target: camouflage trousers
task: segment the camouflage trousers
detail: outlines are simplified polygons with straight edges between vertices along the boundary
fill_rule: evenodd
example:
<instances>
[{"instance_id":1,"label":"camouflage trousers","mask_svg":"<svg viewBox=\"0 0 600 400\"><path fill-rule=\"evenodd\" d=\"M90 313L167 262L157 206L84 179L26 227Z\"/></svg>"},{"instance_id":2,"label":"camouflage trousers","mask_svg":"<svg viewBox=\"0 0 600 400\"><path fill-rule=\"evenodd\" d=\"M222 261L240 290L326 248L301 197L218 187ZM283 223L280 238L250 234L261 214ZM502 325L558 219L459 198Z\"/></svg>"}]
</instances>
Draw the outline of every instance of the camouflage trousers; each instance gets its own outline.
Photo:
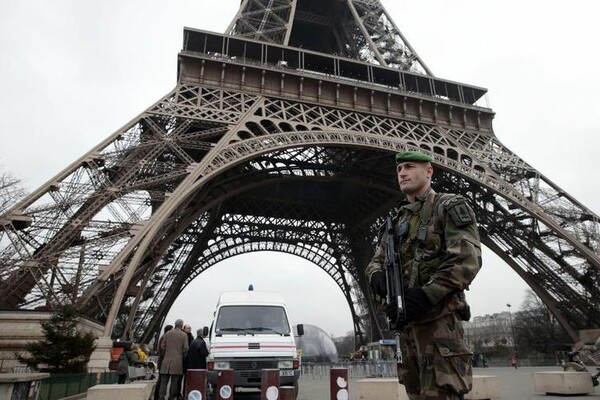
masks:
<instances>
[{"instance_id":1,"label":"camouflage trousers","mask_svg":"<svg viewBox=\"0 0 600 400\"><path fill-rule=\"evenodd\" d=\"M398 372L399 382L405 385L407 393L411 400L424 399L452 400L463 399L463 395L472 389L472 376L471 353L466 347L463 340L464 333L460 319L454 312L435 320L417 324L413 323L407 325L400 335L400 343L403 354L403 364L398 366Z\"/></svg>"}]
</instances>

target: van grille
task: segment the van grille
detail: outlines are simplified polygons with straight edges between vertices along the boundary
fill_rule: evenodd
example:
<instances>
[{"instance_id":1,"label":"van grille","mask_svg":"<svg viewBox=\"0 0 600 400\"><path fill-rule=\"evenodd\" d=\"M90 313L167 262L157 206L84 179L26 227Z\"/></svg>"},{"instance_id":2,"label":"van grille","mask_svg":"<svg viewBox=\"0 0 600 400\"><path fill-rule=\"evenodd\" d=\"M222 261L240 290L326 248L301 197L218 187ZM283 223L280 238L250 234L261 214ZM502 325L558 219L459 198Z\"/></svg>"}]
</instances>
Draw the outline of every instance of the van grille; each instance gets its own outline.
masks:
<instances>
[{"instance_id":1,"label":"van grille","mask_svg":"<svg viewBox=\"0 0 600 400\"><path fill-rule=\"evenodd\" d=\"M278 365L277 360L233 360L230 363L230 367L235 370L252 370L273 369L277 369Z\"/></svg>"},{"instance_id":2,"label":"van grille","mask_svg":"<svg viewBox=\"0 0 600 400\"><path fill-rule=\"evenodd\" d=\"M248 343L248 349L260 349L260 343Z\"/></svg>"}]
</instances>

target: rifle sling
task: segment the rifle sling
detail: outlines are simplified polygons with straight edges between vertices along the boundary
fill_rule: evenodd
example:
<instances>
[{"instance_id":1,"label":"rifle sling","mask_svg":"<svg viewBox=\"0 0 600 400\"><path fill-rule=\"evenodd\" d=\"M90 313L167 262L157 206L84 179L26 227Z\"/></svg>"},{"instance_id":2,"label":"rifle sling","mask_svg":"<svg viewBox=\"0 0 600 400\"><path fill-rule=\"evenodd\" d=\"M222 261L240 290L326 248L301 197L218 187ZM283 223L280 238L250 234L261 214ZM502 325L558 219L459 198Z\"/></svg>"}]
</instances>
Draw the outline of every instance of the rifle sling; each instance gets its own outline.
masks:
<instances>
[{"instance_id":1,"label":"rifle sling","mask_svg":"<svg viewBox=\"0 0 600 400\"><path fill-rule=\"evenodd\" d=\"M420 221L416 236L417 242L413 260L410 262L412 263L411 274L408 287L410 288L415 286L418 274L418 267L422 259L426 243L429 223L433 215L434 201L436 193L431 189L419 213Z\"/></svg>"}]
</instances>

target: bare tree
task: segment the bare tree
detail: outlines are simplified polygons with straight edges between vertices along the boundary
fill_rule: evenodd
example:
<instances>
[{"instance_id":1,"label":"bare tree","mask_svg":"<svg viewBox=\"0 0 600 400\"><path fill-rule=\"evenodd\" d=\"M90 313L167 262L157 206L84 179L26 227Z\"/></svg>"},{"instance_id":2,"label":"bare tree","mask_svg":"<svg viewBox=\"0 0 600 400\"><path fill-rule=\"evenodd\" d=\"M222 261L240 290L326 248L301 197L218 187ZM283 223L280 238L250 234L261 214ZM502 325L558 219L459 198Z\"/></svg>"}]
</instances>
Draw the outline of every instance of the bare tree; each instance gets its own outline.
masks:
<instances>
[{"instance_id":1,"label":"bare tree","mask_svg":"<svg viewBox=\"0 0 600 400\"><path fill-rule=\"evenodd\" d=\"M355 349L355 343L354 345L355 340L354 333L350 331L346 336L337 338L334 339L334 343L336 347L338 354L339 358L350 358L352 353Z\"/></svg>"},{"instance_id":2,"label":"bare tree","mask_svg":"<svg viewBox=\"0 0 600 400\"><path fill-rule=\"evenodd\" d=\"M25 195L25 190L20 179L16 178L10 174L5 172L0 172L0 216L4 213L13 205Z\"/></svg>"},{"instance_id":3,"label":"bare tree","mask_svg":"<svg viewBox=\"0 0 600 400\"><path fill-rule=\"evenodd\" d=\"M520 353L535 352L545 354L552 354L558 349L570 341L555 318L550 312L543 302L535 294L532 290L528 290L521 311L516 315L515 320L516 341L519 348Z\"/></svg>"}]
</instances>

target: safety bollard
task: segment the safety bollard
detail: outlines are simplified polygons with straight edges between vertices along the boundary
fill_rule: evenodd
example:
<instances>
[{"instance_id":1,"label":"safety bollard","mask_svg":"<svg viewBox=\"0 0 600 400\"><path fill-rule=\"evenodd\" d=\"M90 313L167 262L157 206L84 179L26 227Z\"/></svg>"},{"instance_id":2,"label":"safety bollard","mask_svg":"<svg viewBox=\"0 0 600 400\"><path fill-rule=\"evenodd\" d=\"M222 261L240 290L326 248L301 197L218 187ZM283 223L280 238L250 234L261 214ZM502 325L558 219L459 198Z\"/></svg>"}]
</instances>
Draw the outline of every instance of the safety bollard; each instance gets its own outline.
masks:
<instances>
[{"instance_id":1,"label":"safety bollard","mask_svg":"<svg viewBox=\"0 0 600 400\"><path fill-rule=\"evenodd\" d=\"M233 370L229 369L224 370L219 370L217 373L217 379L214 396L215 400L232 400L234 396L233 395L234 379Z\"/></svg>"},{"instance_id":2,"label":"safety bollard","mask_svg":"<svg viewBox=\"0 0 600 400\"><path fill-rule=\"evenodd\" d=\"M206 393L207 379L207 369L187 369L186 375L184 393L185 394L184 399L189 400L203 400L207 399Z\"/></svg>"},{"instance_id":3,"label":"safety bollard","mask_svg":"<svg viewBox=\"0 0 600 400\"><path fill-rule=\"evenodd\" d=\"M349 400L348 383L348 372L346 368L331 368L330 373L330 400Z\"/></svg>"},{"instance_id":4,"label":"safety bollard","mask_svg":"<svg viewBox=\"0 0 600 400\"><path fill-rule=\"evenodd\" d=\"M295 400L296 398L296 388L293 386L280 386L279 390L280 400Z\"/></svg>"},{"instance_id":5,"label":"safety bollard","mask_svg":"<svg viewBox=\"0 0 600 400\"><path fill-rule=\"evenodd\" d=\"M278 369L261 369L261 400L280 400L279 393L279 386L280 382Z\"/></svg>"}]
</instances>

